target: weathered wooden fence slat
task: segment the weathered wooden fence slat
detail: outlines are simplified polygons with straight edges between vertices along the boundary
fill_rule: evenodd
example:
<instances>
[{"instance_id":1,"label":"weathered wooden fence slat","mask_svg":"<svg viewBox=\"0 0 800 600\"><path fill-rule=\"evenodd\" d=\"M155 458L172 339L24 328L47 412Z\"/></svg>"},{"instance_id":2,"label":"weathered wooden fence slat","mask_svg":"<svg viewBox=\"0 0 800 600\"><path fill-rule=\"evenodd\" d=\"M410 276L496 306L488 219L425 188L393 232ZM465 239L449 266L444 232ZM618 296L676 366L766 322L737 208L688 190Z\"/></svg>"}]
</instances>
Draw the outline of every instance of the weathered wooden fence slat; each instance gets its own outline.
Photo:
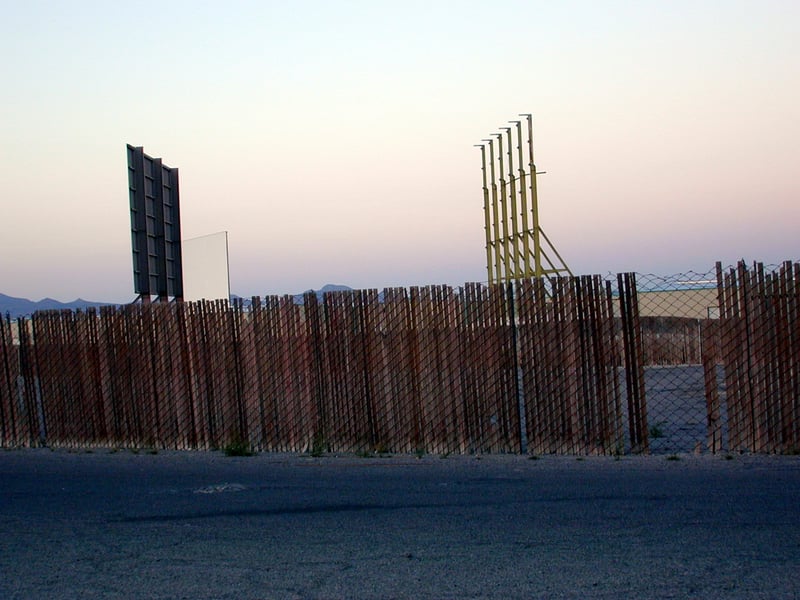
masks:
<instances>
[{"instance_id":1,"label":"weathered wooden fence slat","mask_svg":"<svg viewBox=\"0 0 800 600\"><path fill-rule=\"evenodd\" d=\"M618 275L618 285L620 293L620 306L622 331L625 361L626 389L628 404L629 433L633 451L647 453L649 449L649 437L648 433L644 373L644 361L642 350L635 275L628 273Z\"/></svg>"}]
</instances>

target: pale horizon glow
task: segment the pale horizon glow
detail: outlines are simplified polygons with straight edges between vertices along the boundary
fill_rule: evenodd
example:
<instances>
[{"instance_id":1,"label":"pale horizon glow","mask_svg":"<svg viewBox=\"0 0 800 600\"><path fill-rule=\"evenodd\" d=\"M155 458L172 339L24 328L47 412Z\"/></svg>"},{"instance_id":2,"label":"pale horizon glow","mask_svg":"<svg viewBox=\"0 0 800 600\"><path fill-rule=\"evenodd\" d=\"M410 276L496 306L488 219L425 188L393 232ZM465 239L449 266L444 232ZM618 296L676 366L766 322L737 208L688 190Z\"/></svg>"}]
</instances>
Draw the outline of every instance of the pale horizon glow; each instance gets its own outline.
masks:
<instances>
[{"instance_id":1,"label":"pale horizon glow","mask_svg":"<svg viewBox=\"0 0 800 600\"><path fill-rule=\"evenodd\" d=\"M232 0L224 5L184 1L131 3L32 1L18 4L2 1L0 114L1 150L0 292L13 296L127 302L134 299L125 149L128 142L180 171L182 239L222 230L229 232L230 292L242 296L296 293L329 283L371 288L486 281L479 142L520 113L533 112L536 157L542 227L576 274L629 271L663 274L711 270L715 262L799 260L800 186L795 172L800 154L800 3L792 1L623 2L619 1L382 2L302 0L290 2Z\"/></svg>"}]
</instances>

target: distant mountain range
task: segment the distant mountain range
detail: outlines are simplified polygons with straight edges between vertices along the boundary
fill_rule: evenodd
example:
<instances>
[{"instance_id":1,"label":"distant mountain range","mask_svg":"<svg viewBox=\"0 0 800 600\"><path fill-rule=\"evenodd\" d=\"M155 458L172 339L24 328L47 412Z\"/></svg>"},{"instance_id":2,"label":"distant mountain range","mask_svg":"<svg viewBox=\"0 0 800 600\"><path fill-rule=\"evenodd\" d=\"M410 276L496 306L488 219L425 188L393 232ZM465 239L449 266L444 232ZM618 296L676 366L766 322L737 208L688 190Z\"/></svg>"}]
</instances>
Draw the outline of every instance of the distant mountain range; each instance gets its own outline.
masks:
<instances>
[{"instance_id":1,"label":"distant mountain range","mask_svg":"<svg viewBox=\"0 0 800 600\"><path fill-rule=\"evenodd\" d=\"M340 291L350 291L353 289L345 285L331 284L325 284L321 289L317 290L309 289L304 293L311 292L315 292L319 295L327 292ZM302 296L302 294L299 295Z\"/></svg>"},{"instance_id":2,"label":"distant mountain range","mask_svg":"<svg viewBox=\"0 0 800 600\"><path fill-rule=\"evenodd\" d=\"M37 311L44 310L74 310L79 309L84 310L90 307L97 307L107 305L111 303L96 302L84 300L79 298L71 302L61 302L50 298L46 298L38 301L34 301L27 299L8 296L4 294L0 294L0 314L4 317L8 314L12 318L17 318L23 316L29 316Z\"/></svg>"},{"instance_id":3,"label":"distant mountain range","mask_svg":"<svg viewBox=\"0 0 800 600\"><path fill-rule=\"evenodd\" d=\"M314 290L310 289L305 292L294 296L295 302L302 303L304 294L310 292L316 292L318 299L322 299L323 294L327 292L344 291L352 291L352 288L344 285L330 284L325 284L322 288L318 290Z\"/></svg>"},{"instance_id":4,"label":"distant mountain range","mask_svg":"<svg viewBox=\"0 0 800 600\"><path fill-rule=\"evenodd\" d=\"M319 300L322 300L323 294L327 292L344 291L352 291L353 288L343 285L331 284L327 284L318 290L310 289L304 292L292 295L295 304L303 304L304 294L311 292L315 292ZM251 303L251 297L243 297L233 294L231 296L231 300L235 300L240 299L245 308L249 308Z\"/></svg>"},{"instance_id":5,"label":"distant mountain range","mask_svg":"<svg viewBox=\"0 0 800 600\"><path fill-rule=\"evenodd\" d=\"M114 305L114 303L109 303L90 301L79 298L70 302L61 302L50 298L34 301L28 299L13 297L0 293L0 315L4 318L8 315L13 319L30 316L36 311L47 310L85 310L90 307L96 307ZM327 284L318 290L307 290L316 293L320 299L325 292L351 290L352 288L342 285ZM294 295L295 302L302 303L304 293ZM245 307L250 305L250 298L242 298ZM240 297L232 295L231 299Z\"/></svg>"}]
</instances>

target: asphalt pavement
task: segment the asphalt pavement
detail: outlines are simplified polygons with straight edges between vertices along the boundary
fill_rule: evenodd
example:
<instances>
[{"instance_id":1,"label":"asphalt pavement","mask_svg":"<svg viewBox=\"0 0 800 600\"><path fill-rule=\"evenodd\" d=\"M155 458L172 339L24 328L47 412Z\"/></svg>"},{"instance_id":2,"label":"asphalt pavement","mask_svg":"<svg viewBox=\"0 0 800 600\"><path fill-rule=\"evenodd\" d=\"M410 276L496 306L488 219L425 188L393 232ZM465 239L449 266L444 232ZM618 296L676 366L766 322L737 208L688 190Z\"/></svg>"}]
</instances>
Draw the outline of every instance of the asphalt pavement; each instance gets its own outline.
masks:
<instances>
[{"instance_id":1,"label":"asphalt pavement","mask_svg":"<svg viewBox=\"0 0 800 600\"><path fill-rule=\"evenodd\" d=\"M217 452L148 452L29 450L0 451L0 598L286 598L799 598L800 590L800 457L772 456L576 457L472 456L372 457L271 454L232 458Z\"/></svg>"}]
</instances>

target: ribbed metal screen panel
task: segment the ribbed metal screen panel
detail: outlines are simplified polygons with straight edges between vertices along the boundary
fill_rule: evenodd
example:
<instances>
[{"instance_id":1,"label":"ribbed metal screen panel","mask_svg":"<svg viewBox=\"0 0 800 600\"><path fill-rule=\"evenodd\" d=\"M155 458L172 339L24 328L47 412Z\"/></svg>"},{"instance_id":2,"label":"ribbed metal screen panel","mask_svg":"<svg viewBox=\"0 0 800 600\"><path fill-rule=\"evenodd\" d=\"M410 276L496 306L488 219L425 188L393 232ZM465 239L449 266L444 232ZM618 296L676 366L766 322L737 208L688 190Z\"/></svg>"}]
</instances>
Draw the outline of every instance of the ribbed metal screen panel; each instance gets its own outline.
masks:
<instances>
[{"instance_id":1,"label":"ribbed metal screen panel","mask_svg":"<svg viewBox=\"0 0 800 600\"><path fill-rule=\"evenodd\" d=\"M145 154L142 147L127 145L127 149L134 287L136 293L145 296L172 297L181 298L183 294L182 277L182 264L178 170L168 167L158 158L153 158Z\"/></svg>"}]
</instances>

